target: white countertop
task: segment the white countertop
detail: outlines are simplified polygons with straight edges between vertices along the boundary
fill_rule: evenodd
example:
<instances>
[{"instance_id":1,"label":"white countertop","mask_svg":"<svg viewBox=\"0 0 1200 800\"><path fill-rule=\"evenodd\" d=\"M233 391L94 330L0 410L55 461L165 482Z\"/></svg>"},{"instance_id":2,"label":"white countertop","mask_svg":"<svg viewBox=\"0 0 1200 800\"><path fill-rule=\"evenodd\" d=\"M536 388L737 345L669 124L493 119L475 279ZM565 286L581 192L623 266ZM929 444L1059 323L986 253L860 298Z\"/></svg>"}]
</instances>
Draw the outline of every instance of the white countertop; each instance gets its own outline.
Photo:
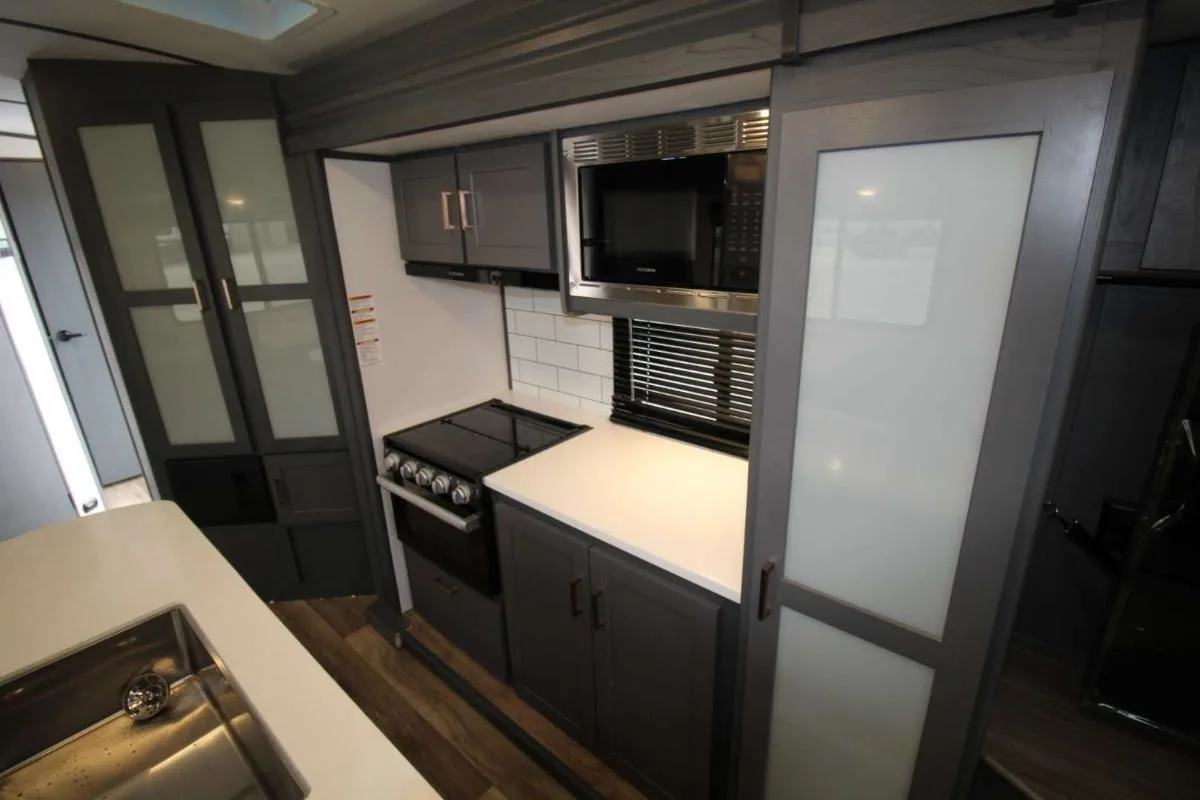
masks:
<instances>
[{"instance_id":1,"label":"white countertop","mask_svg":"<svg viewBox=\"0 0 1200 800\"><path fill-rule=\"evenodd\" d=\"M56 658L175 605L183 605L240 686L260 720L270 730L311 798L438 798L437 793L356 706L173 503L161 502L109 511L35 531L0 543L0 681Z\"/></svg>"},{"instance_id":2,"label":"white countertop","mask_svg":"<svg viewBox=\"0 0 1200 800\"><path fill-rule=\"evenodd\" d=\"M607 418L520 393L507 392L498 399L547 415L589 425L592 429L484 478L486 487L606 543L735 602L740 602L748 475L746 460L610 422Z\"/></svg>"}]
</instances>

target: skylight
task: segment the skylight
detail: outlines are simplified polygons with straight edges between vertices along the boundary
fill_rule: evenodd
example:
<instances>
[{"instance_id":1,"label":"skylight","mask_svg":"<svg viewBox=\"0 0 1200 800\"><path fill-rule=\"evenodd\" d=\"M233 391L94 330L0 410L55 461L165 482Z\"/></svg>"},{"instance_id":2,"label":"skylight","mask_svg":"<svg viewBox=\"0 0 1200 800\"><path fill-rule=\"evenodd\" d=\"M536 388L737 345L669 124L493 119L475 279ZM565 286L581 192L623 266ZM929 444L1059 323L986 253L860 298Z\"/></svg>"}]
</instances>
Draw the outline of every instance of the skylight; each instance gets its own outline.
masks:
<instances>
[{"instance_id":1,"label":"skylight","mask_svg":"<svg viewBox=\"0 0 1200 800\"><path fill-rule=\"evenodd\" d=\"M205 0L201 3L194 0L118 0L123 3L219 29L266 41L273 40L304 22L332 13L332 9L303 0Z\"/></svg>"}]
</instances>

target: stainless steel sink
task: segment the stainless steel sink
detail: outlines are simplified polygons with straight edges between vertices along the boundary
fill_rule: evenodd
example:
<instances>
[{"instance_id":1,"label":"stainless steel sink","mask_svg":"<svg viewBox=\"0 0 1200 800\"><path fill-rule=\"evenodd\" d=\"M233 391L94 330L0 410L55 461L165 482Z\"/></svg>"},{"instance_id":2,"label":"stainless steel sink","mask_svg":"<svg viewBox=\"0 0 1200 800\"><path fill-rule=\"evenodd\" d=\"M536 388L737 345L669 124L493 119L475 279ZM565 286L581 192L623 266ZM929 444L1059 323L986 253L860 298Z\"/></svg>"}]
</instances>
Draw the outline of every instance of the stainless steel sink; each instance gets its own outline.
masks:
<instances>
[{"instance_id":1,"label":"stainless steel sink","mask_svg":"<svg viewBox=\"0 0 1200 800\"><path fill-rule=\"evenodd\" d=\"M222 800L301 800L308 792L289 769L269 732L262 725L182 607L176 607L0 685L0 800L67 800L168 798ZM146 712L125 703L133 678L160 675L170 687L165 709L148 719L134 720Z\"/></svg>"}]
</instances>

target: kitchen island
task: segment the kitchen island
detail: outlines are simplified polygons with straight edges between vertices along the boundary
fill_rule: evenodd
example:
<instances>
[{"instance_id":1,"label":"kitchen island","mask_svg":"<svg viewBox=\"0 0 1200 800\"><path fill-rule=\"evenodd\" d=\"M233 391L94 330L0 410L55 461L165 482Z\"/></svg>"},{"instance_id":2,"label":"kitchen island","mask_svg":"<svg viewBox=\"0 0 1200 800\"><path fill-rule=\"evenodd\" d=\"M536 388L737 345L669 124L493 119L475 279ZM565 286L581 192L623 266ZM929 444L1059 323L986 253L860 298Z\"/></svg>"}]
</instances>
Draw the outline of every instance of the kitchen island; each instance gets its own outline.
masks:
<instances>
[{"instance_id":1,"label":"kitchen island","mask_svg":"<svg viewBox=\"0 0 1200 800\"><path fill-rule=\"evenodd\" d=\"M247 699L257 717L274 738L285 761L311 798L437 798L437 793L315 661L200 532L173 503L160 502L115 510L38 530L0 544L0 683L173 607L182 605Z\"/></svg>"}]
</instances>

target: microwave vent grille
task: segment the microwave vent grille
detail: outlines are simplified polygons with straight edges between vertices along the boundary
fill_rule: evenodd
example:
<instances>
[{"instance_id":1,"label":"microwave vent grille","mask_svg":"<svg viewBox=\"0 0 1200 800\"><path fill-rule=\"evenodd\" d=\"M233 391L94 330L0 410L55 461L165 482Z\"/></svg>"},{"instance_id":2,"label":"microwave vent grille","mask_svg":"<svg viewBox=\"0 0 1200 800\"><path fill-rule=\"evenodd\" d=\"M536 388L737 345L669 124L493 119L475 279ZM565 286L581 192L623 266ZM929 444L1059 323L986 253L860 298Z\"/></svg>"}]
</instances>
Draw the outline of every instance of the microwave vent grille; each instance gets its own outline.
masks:
<instances>
[{"instance_id":1,"label":"microwave vent grille","mask_svg":"<svg viewBox=\"0 0 1200 800\"><path fill-rule=\"evenodd\" d=\"M567 142L566 153L575 164L606 163L655 159L668 157L766 148L769 120L758 111L747 114L714 118L694 123L576 137Z\"/></svg>"}]
</instances>

